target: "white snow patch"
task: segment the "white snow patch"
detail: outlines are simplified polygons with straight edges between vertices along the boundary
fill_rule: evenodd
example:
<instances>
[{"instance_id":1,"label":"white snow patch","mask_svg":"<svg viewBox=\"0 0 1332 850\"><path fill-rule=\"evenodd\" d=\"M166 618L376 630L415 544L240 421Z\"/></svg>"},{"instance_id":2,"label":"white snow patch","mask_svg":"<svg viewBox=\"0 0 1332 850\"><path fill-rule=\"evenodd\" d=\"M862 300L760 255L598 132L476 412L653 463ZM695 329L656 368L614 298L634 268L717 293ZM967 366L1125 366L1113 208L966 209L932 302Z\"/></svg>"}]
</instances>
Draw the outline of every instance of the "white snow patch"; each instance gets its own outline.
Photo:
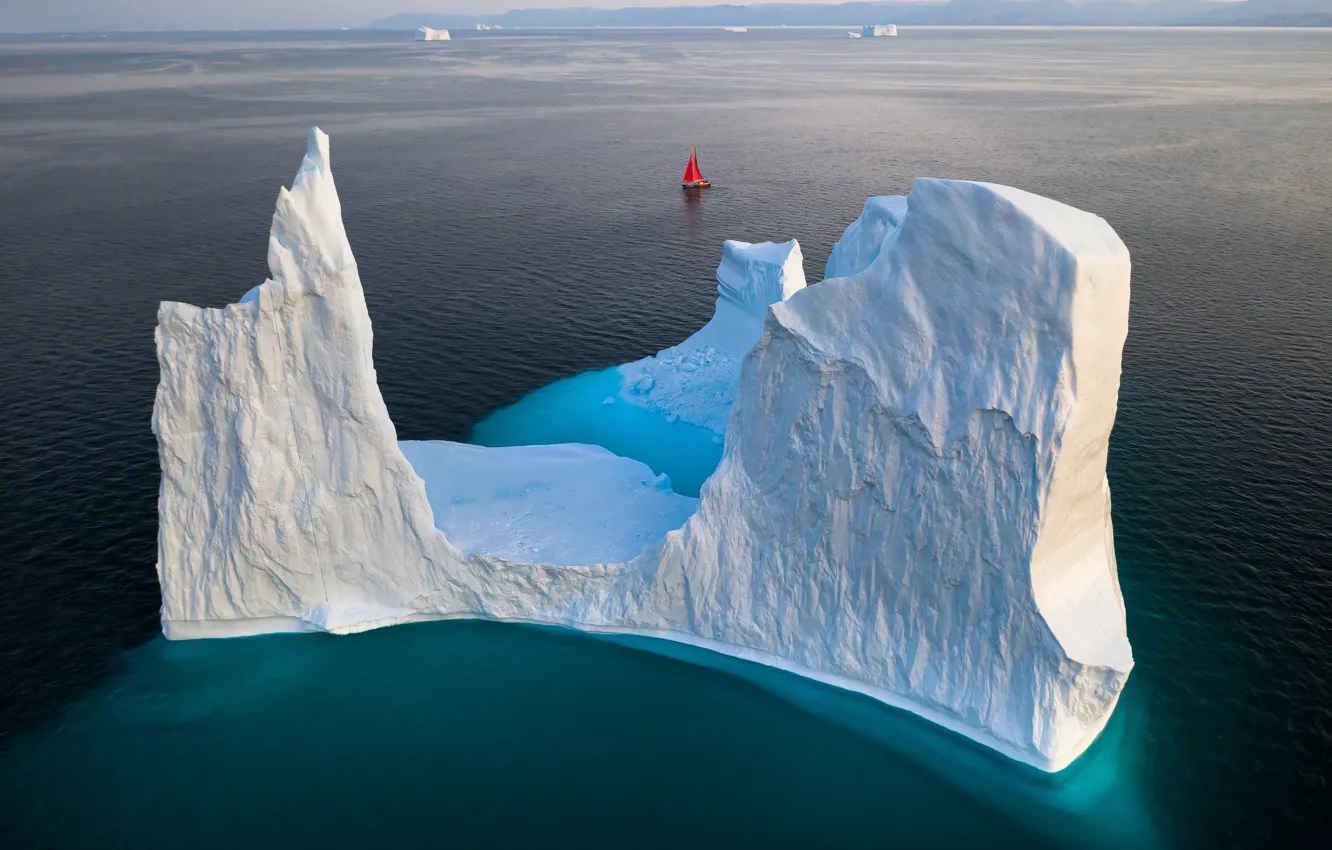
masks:
<instances>
[{"instance_id":1,"label":"white snow patch","mask_svg":"<svg viewBox=\"0 0 1332 850\"><path fill-rule=\"evenodd\" d=\"M699 500L674 493L667 475L655 475L645 464L613 454L598 446L574 444L488 448L446 441L404 441L398 445L424 483L437 528L466 553L492 555L512 561L568 566L626 562L685 522L696 509Z\"/></svg>"}]
</instances>

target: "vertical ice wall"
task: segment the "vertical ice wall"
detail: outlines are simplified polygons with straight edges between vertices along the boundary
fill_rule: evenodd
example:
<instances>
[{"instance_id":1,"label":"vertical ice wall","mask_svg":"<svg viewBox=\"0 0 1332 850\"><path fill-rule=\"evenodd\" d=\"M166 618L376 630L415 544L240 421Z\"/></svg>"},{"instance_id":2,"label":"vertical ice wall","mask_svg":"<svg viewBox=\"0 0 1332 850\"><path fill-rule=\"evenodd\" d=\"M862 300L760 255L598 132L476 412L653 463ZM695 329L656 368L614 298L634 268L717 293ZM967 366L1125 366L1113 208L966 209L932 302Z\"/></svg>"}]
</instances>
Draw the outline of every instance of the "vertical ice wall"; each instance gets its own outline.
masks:
<instances>
[{"instance_id":1,"label":"vertical ice wall","mask_svg":"<svg viewBox=\"0 0 1332 850\"><path fill-rule=\"evenodd\" d=\"M157 341L161 370L153 421L159 444L163 477L159 506L159 575L163 588L163 619L169 630L188 636L195 622L288 618L282 627L336 627L373 609L397 610L421 589L445 580L430 559L437 542L423 486L398 449L395 430L380 395L371 359L372 333L356 266L342 223L340 205L329 166L328 136L313 129L307 152L290 190L280 190L269 242L270 279L247 294L241 303L216 310L169 302L160 305Z\"/></svg>"},{"instance_id":2,"label":"vertical ice wall","mask_svg":"<svg viewBox=\"0 0 1332 850\"><path fill-rule=\"evenodd\" d=\"M915 182L905 217L863 272L810 287L771 309L765 334L747 360L723 459L675 556L698 605L691 618L704 636L780 655L804 668L876 687L934 712L938 719L984 731L999 748L1047 768L1062 768L1091 742L1112 710L1132 663L1115 569L1105 465L1128 317L1129 254L1109 226L1095 216L1005 186L921 179Z\"/></svg>"}]
</instances>

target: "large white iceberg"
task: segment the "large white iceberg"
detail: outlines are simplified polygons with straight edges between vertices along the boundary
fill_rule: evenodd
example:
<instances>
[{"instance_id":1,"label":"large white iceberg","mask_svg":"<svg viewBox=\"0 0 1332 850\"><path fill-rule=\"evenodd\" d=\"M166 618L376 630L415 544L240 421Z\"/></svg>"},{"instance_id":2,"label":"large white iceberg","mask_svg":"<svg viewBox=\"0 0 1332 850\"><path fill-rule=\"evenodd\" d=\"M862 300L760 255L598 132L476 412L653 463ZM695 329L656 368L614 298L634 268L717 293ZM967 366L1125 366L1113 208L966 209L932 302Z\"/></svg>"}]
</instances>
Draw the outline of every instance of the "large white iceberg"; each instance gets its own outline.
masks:
<instances>
[{"instance_id":1,"label":"large white iceberg","mask_svg":"<svg viewBox=\"0 0 1332 850\"><path fill-rule=\"evenodd\" d=\"M316 129L291 190L280 191L269 244L270 278L239 303L217 310L164 302L156 331L161 374L154 413L162 469L158 566L164 632L173 639L302 630L350 632L414 620L469 617L548 624L678 641L798 673L897 705L1043 770L1062 769L1091 743L1112 712L1133 663L1116 576L1105 466L1128 316L1129 254L1109 226L1098 217L1014 189L984 184L917 179L899 221L858 221L837 248L853 273L802 289L788 267L783 287L741 369L721 462L695 507L640 465L588 447L541 447L525 458L454 444L398 443L371 365L371 327L329 166L327 137ZM565 505L585 507L606 523L561 517Z\"/></svg>"}]
</instances>

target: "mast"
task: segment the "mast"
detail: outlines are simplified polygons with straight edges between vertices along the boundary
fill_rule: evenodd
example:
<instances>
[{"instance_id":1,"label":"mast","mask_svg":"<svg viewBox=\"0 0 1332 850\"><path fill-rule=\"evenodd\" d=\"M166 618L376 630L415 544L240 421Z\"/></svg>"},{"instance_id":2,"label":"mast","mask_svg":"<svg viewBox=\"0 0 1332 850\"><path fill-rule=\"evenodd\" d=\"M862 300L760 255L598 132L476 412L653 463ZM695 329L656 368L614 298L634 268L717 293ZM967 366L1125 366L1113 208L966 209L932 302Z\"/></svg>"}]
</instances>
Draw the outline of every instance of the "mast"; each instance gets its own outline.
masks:
<instances>
[{"instance_id":1,"label":"mast","mask_svg":"<svg viewBox=\"0 0 1332 850\"><path fill-rule=\"evenodd\" d=\"M681 182L688 183L695 182L703 180L697 164L696 148L690 156Z\"/></svg>"}]
</instances>

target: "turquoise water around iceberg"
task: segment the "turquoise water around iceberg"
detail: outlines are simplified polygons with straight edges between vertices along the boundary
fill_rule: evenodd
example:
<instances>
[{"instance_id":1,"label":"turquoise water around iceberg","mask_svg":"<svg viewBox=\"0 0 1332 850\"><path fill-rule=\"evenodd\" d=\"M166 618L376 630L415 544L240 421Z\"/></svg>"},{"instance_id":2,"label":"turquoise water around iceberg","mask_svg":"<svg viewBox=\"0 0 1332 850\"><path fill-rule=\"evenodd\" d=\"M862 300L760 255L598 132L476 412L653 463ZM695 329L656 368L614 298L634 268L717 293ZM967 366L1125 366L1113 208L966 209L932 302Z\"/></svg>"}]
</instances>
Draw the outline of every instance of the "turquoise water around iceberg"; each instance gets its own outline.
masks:
<instances>
[{"instance_id":1,"label":"turquoise water around iceberg","mask_svg":"<svg viewBox=\"0 0 1332 850\"><path fill-rule=\"evenodd\" d=\"M470 441L485 446L585 443L603 446L612 452L647 464L655 473L668 475L676 492L698 498L702 484L715 470L722 456L723 441L711 430L679 421L671 422L657 412L620 399L621 377L617 368L579 374L538 389L515 403L493 413L474 427Z\"/></svg>"},{"instance_id":2,"label":"turquoise water around iceberg","mask_svg":"<svg viewBox=\"0 0 1332 850\"><path fill-rule=\"evenodd\" d=\"M158 638L129 653L120 676L69 709L62 720L20 740L0 762L0 821L13 823L22 846L266 847L314 846L548 846L591 834L599 846L855 846L874 836L890 846L1091 847L1159 846L1144 794L1146 725L1138 688L1131 683L1103 736L1072 767L1054 776L1025 767L944 729L869 698L700 648L638 636L592 636L560 628L450 620L401 626L351 636L293 635L174 643ZM619 373L614 369L585 373L542 388L477 424L472 439L486 445L574 442L599 444L670 475L679 490L695 496L722 453L712 434L618 399Z\"/></svg>"},{"instance_id":3,"label":"turquoise water around iceberg","mask_svg":"<svg viewBox=\"0 0 1332 850\"><path fill-rule=\"evenodd\" d=\"M1154 845L1142 800L1141 709L1131 684L1104 737L1074 767L1054 777L1022 768L958 737L865 698L702 650L640 638L599 639L560 629L452 620L403 626L350 636L298 635L173 643L159 638L129 653L122 673L106 687L69 708L61 720L18 742L0 763L0 815L13 846L259 847L492 846L864 846L868 836L881 846L1047 847L1074 840L1083 848Z\"/></svg>"}]
</instances>

